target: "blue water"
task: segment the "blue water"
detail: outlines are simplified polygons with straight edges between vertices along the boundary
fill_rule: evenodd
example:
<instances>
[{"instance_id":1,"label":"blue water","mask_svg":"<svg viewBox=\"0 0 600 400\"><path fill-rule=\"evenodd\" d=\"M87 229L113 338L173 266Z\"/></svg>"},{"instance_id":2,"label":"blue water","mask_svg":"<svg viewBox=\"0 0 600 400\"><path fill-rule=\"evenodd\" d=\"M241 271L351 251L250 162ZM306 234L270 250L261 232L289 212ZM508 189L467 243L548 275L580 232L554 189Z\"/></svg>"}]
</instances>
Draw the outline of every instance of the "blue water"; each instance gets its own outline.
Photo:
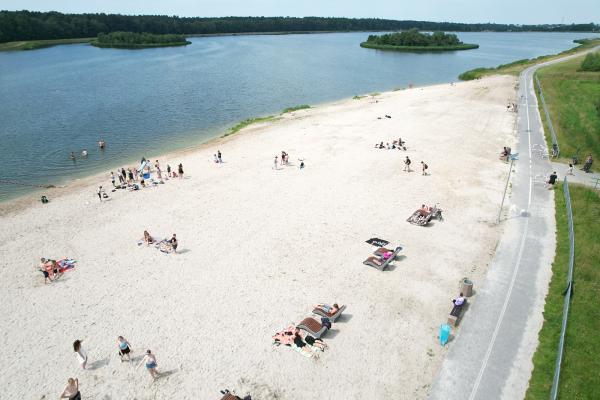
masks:
<instances>
[{"instance_id":1,"label":"blue water","mask_svg":"<svg viewBox=\"0 0 600 400\"><path fill-rule=\"evenodd\" d=\"M440 53L417 53L386 52L360 48L359 43L367 38L367 33L260 36L236 36L193 38L190 46L140 50L99 49L88 45L68 45L27 52L1 52L0 60L0 201L26 193L30 188L2 182L7 179L30 184L60 184L68 180L117 167L128 161L193 146L225 132L228 127L245 118L276 113L289 106L320 103L372 92L389 90L411 84L420 85L455 81L461 72L480 66L494 66L520 59L554 53L573 47L572 40L592 35L579 33L460 33L460 40L481 45L477 50ZM80 153L82 149L89 149L88 159L69 160L70 151ZM107 142L107 148L101 152L95 144L101 137Z\"/></svg>"}]
</instances>

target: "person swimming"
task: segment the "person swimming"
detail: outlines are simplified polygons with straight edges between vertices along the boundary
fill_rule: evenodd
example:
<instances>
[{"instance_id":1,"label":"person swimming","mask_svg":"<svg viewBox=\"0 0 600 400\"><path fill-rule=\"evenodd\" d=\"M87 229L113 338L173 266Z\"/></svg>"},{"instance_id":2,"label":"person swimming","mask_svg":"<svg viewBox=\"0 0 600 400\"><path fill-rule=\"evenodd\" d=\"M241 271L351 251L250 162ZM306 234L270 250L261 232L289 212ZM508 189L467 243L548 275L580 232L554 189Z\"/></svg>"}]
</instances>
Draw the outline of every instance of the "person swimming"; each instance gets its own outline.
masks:
<instances>
[{"instance_id":1,"label":"person swimming","mask_svg":"<svg viewBox=\"0 0 600 400\"><path fill-rule=\"evenodd\" d=\"M105 146L105 141L102 139L101 138L98 142L98 145L101 150L104 150Z\"/></svg>"},{"instance_id":2,"label":"person swimming","mask_svg":"<svg viewBox=\"0 0 600 400\"><path fill-rule=\"evenodd\" d=\"M87 157L88 155L88 153L86 149L83 149L81 153L82 157Z\"/></svg>"}]
</instances>

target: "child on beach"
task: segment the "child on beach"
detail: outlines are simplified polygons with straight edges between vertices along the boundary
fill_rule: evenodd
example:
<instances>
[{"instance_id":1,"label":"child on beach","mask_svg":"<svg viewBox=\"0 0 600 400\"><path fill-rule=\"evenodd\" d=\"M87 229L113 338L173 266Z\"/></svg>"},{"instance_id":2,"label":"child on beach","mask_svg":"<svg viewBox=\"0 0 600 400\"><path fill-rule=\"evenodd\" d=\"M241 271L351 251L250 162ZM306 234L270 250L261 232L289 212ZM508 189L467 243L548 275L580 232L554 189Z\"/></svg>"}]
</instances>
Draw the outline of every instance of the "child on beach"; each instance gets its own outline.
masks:
<instances>
[{"instance_id":1,"label":"child on beach","mask_svg":"<svg viewBox=\"0 0 600 400\"><path fill-rule=\"evenodd\" d=\"M145 355L142 359L141 361L136 368L138 368L143 364L145 364L146 369L147 369L151 376L153 380L156 380L158 376L156 369L158 365L157 364L155 356L151 352L151 350L147 350Z\"/></svg>"},{"instance_id":2,"label":"child on beach","mask_svg":"<svg viewBox=\"0 0 600 400\"><path fill-rule=\"evenodd\" d=\"M88 357L86 352L82 347L82 340L76 340L73 344L73 348L75 353L77 354L77 358L80 365L81 365L82 369L86 369L86 365L88 360Z\"/></svg>"}]
</instances>

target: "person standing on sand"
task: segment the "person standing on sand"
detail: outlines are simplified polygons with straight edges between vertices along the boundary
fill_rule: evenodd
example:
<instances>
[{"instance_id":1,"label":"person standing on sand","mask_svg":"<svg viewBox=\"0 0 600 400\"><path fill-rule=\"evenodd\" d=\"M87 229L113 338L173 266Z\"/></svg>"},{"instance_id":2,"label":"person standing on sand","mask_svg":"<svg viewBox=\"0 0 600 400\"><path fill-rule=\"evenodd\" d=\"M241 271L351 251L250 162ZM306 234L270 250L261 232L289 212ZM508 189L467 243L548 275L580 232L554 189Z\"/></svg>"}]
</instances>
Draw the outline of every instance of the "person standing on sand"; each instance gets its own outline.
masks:
<instances>
[{"instance_id":1,"label":"person standing on sand","mask_svg":"<svg viewBox=\"0 0 600 400\"><path fill-rule=\"evenodd\" d=\"M114 172L111 171L111 182L114 188L115 186L116 188L115 181L115 177Z\"/></svg>"},{"instance_id":2,"label":"person standing on sand","mask_svg":"<svg viewBox=\"0 0 600 400\"><path fill-rule=\"evenodd\" d=\"M133 181L133 173L131 169L129 167L127 171L128 177L128 183L132 183Z\"/></svg>"},{"instance_id":3,"label":"person standing on sand","mask_svg":"<svg viewBox=\"0 0 600 400\"><path fill-rule=\"evenodd\" d=\"M138 172L137 168L134 168L133 171L134 181L137 182L138 180Z\"/></svg>"},{"instance_id":4,"label":"person standing on sand","mask_svg":"<svg viewBox=\"0 0 600 400\"><path fill-rule=\"evenodd\" d=\"M119 180L121 186L124 182L123 177L121 171L121 170L119 167L117 170L117 176Z\"/></svg>"},{"instance_id":5,"label":"person standing on sand","mask_svg":"<svg viewBox=\"0 0 600 400\"><path fill-rule=\"evenodd\" d=\"M426 170L428 169L428 165L422 161L421 160L422 174L423 176L427 175L427 174Z\"/></svg>"},{"instance_id":6,"label":"person standing on sand","mask_svg":"<svg viewBox=\"0 0 600 400\"><path fill-rule=\"evenodd\" d=\"M101 203L102 201L103 193L103 189L101 185L100 187L99 185L97 194L98 196Z\"/></svg>"},{"instance_id":7,"label":"person standing on sand","mask_svg":"<svg viewBox=\"0 0 600 400\"><path fill-rule=\"evenodd\" d=\"M176 253L177 247L178 247L178 243L175 232L172 237L169 241L173 250L173 253Z\"/></svg>"},{"instance_id":8,"label":"person standing on sand","mask_svg":"<svg viewBox=\"0 0 600 400\"><path fill-rule=\"evenodd\" d=\"M569 163L569 166L567 170L566 175L574 175L573 173L573 169L574 167L572 163Z\"/></svg>"},{"instance_id":9,"label":"person standing on sand","mask_svg":"<svg viewBox=\"0 0 600 400\"><path fill-rule=\"evenodd\" d=\"M278 168L278 156L276 155L274 159L274 167L273 167L276 171Z\"/></svg>"},{"instance_id":10,"label":"person standing on sand","mask_svg":"<svg viewBox=\"0 0 600 400\"><path fill-rule=\"evenodd\" d=\"M178 168L179 178L182 179L184 174L182 163L181 162L178 166Z\"/></svg>"},{"instance_id":11,"label":"person standing on sand","mask_svg":"<svg viewBox=\"0 0 600 400\"><path fill-rule=\"evenodd\" d=\"M121 174L123 179L123 183L127 182L127 177L126 172L124 168L121 168Z\"/></svg>"},{"instance_id":12,"label":"person standing on sand","mask_svg":"<svg viewBox=\"0 0 600 400\"><path fill-rule=\"evenodd\" d=\"M122 336L118 336L117 343L117 344L119 348L119 353L122 362L125 361L124 357L127 357L127 361L131 361L130 353L132 352L131 346L127 340Z\"/></svg>"},{"instance_id":13,"label":"person standing on sand","mask_svg":"<svg viewBox=\"0 0 600 400\"><path fill-rule=\"evenodd\" d=\"M404 171L409 172L411 172L410 167L411 161L407 155L406 158L404 162L405 168L404 166Z\"/></svg>"},{"instance_id":14,"label":"person standing on sand","mask_svg":"<svg viewBox=\"0 0 600 400\"><path fill-rule=\"evenodd\" d=\"M73 379L74 378L68 378L68 383L60 397L60 399L79 400L81 400L81 395L79 389L79 383L77 378Z\"/></svg>"},{"instance_id":15,"label":"person standing on sand","mask_svg":"<svg viewBox=\"0 0 600 400\"><path fill-rule=\"evenodd\" d=\"M173 176L171 174L171 168L169 164L167 164L167 173L168 177L169 177Z\"/></svg>"},{"instance_id":16,"label":"person standing on sand","mask_svg":"<svg viewBox=\"0 0 600 400\"><path fill-rule=\"evenodd\" d=\"M157 364L155 356L151 353L151 350L147 350L145 356L143 357L141 361L136 368L138 368L143 364L145 363L146 368L150 374L153 380L156 380L158 376L158 372L156 371L158 364Z\"/></svg>"},{"instance_id":17,"label":"person standing on sand","mask_svg":"<svg viewBox=\"0 0 600 400\"><path fill-rule=\"evenodd\" d=\"M77 358L82 368L82 369L86 369L86 365L88 360L87 352L82 348L82 340L76 340L73 344L73 348L75 353L77 354Z\"/></svg>"},{"instance_id":18,"label":"person standing on sand","mask_svg":"<svg viewBox=\"0 0 600 400\"><path fill-rule=\"evenodd\" d=\"M222 154L219 149L217 153L218 162L220 163L224 162L222 160Z\"/></svg>"}]
</instances>

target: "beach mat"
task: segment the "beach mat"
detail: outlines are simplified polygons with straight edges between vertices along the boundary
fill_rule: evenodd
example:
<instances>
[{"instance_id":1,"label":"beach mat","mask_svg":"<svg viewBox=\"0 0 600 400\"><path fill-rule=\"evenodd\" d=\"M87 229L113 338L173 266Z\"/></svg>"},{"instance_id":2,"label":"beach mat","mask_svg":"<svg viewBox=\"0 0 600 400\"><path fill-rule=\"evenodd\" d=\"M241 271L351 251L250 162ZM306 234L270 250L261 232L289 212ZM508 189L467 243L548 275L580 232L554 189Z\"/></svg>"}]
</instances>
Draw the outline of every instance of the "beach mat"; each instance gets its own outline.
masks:
<instances>
[{"instance_id":1,"label":"beach mat","mask_svg":"<svg viewBox=\"0 0 600 400\"><path fill-rule=\"evenodd\" d=\"M384 247L389 244L389 242L385 240L377 238L372 238L368 240L365 242L374 246L380 247Z\"/></svg>"}]
</instances>

